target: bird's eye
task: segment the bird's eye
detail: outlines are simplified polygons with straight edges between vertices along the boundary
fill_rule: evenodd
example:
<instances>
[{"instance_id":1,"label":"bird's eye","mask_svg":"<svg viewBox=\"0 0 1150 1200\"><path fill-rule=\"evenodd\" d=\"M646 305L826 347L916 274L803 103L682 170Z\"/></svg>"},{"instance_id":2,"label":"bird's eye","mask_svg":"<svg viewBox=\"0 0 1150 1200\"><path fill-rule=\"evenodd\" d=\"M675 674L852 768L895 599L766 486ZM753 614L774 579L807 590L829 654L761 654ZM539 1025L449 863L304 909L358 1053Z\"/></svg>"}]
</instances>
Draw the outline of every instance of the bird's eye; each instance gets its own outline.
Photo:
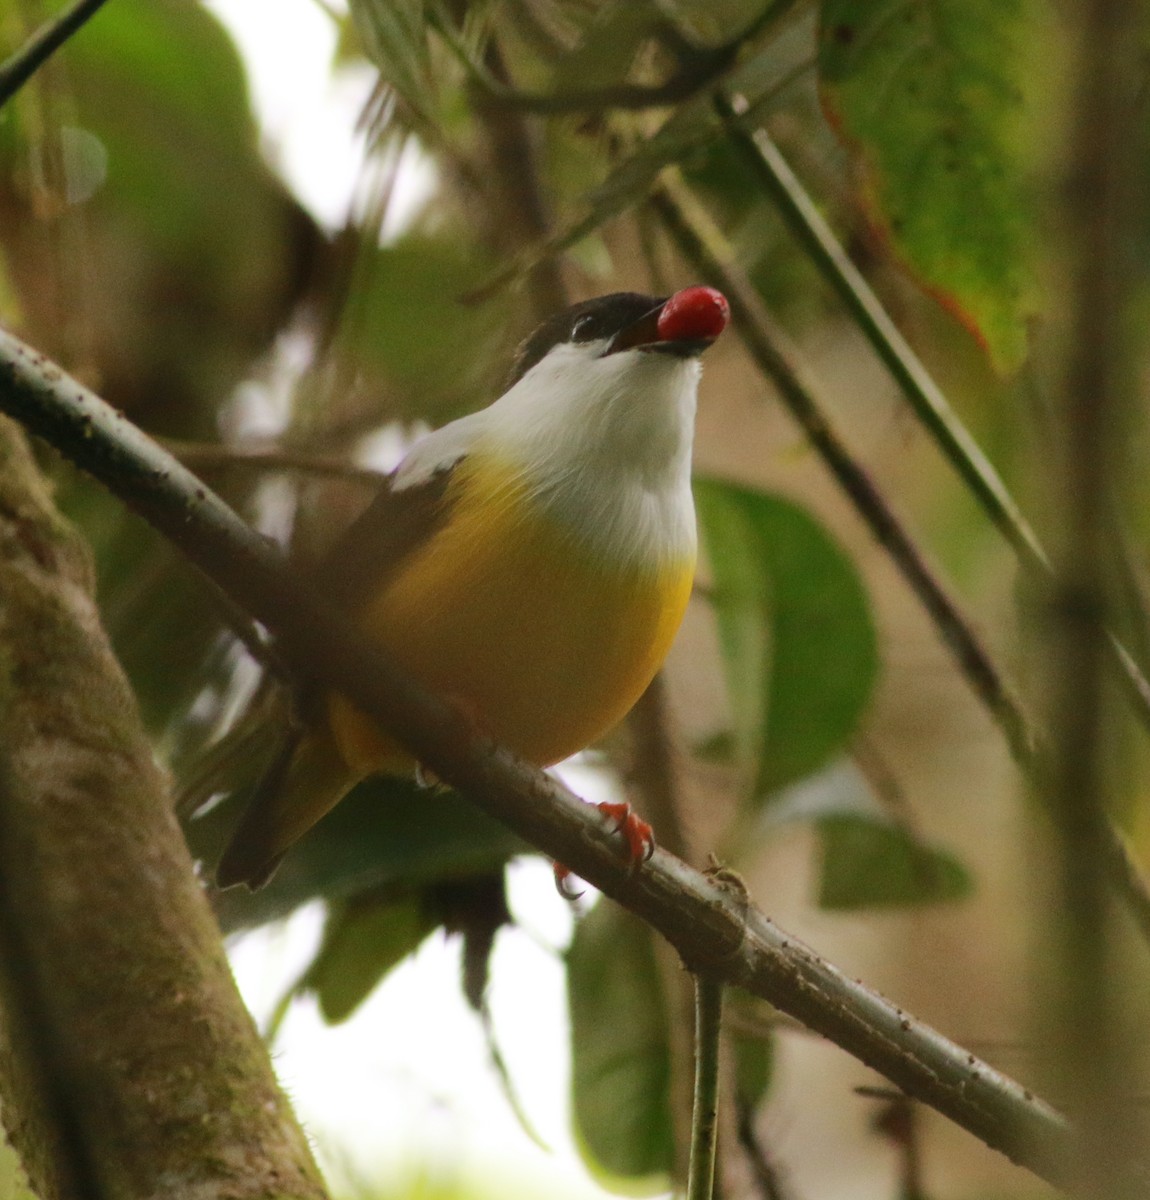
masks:
<instances>
[{"instance_id":1,"label":"bird's eye","mask_svg":"<svg viewBox=\"0 0 1150 1200\"><path fill-rule=\"evenodd\" d=\"M574 325L572 331L572 340L577 341L591 340L593 333L594 318L589 315L584 315L577 320Z\"/></svg>"}]
</instances>

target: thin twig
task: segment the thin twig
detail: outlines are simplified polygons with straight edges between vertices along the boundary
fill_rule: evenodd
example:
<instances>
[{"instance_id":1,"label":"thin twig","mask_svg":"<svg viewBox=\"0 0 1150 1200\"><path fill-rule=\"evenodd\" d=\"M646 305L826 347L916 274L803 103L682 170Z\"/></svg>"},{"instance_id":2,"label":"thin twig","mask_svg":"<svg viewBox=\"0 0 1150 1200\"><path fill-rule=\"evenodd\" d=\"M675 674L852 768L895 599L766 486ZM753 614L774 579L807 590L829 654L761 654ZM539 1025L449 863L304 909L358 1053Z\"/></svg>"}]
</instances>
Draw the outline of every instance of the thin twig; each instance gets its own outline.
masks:
<instances>
[{"instance_id":1,"label":"thin twig","mask_svg":"<svg viewBox=\"0 0 1150 1200\"><path fill-rule=\"evenodd\" d=\"M788 1200L788 1194L778 1170L755 1131L753 1106L741 1101L738 1105L738 1133L739 1143L751 1165L755 1183L763 1200Z\"/></svg>"},{"instance_id":2,"label":"thin twig","mask_svg":"<svg viewBox=\"0 0 1150 1200\"><path fill-rule=\"evenodd\" d=\"M689 862L696 861L685 826L675 767L675 748L671 737L665 680L661 671L654 678L629 714L627 721L633 748L633 768L630 780L639 799L640 812L655 826L661 844L673 854Z\"/></svg>"},{"instance_id":3,"label":"thin twig","mask_svg":"<svg viewBox=\"0 0 1150 1200\"><path fill-rule=\"evenodd\" d=\"M842 301L855 322L909 400L917 416L998 529L1017 552L1026 567L1049 571L1049 562L1034 533L998 473L952 409L944 395L857 268L767 132L760 126L751 133L742 123L743 112L736 109L735 103L719 90L712 102L726 130L729 142L778 209L792 233Z\"/></svg>"},{"instance_id":4,"label":"thin twig","mask_svg":"<svg viewBox=\"0 0 1150 1200\"><path fill-rule=\"evenodd\" d=\"M715 129L710 122L697 122L688 130L671 121L655 134L650 144L643 140L630 154L619 159L603 181L585 196L577 215L550 237L540 241L495 271L480 284L462 296L463 303L475 303L485 300L520 279L539 261L560 255L623 212L633 210L635 204L644 198L657 174L674 163L679 163L704 150L714 142ZM804 59L793 66L755 99L745 118L749 122L777 106L781 95L813 67L813 59ZM651 155L656 145L659 154Z\"/></svg>"},{"instance_id":5,"label":"thin twig","mask_svg":"<svg viewBox=\"0 0 1150 1200\"><path fill-rule=\"evenodd\" d=\"M686 828L663 671L658 673L628 715L627 725L631 743L631 763L626 778L627 790L638 811L652 824L662 847L688 864L700 862ZM668 1088L674 1134L673 1176L680 1185L689 1175L692 1121L692 1073L693 1045L691 1033L696 1002L695 987L691 976L683 971L677 956L673 952L657 954L660 976L670 1015L670 1079Z\"/></svg>"},{"instance_id":6,"label":"thin twig","mask_svg":"<svg viewBox=\"0 0 1150 1200\"><path fill-rule=\"evenodd\" d=\"M48 22L0 65L0 109L8 102L56 50L61 46L96 13L107 0L77 0L72 6L56 18Z\"/></svg>"},{"instance_id":7,"label":"thin twig","mask_svg":"<svg viewBox=\"0 0 1150 1200\"><path fill-rule=\"evenodd\" d=\"M367 486L379 487L386 476L380 471L349 462L346 458L279 449L274 446L251 445L231 445L164 438L160 442L183 464L198 471L242 470L291 472L327 478L333 478Z\"/></svg>"},{"instance_id":8,"label":"thin twig","mask_svg":"<svg viewBox=\"0 0 1150 1200\"><path fill-rule=\"evenodd\" d=\"M887 1088L859 1087L857 1093L880 1102L881 1106L871 1120L871 1128L889 1141L898 1153L900 1169L899 1200L928 1200L923 1180L922 1131L918 1108L914 1101L901 1092Z\"/></svg>"},{"instance_id":9,"label":"thin twig","mask_svg":"<svg viewBox=\"0 0 1150 1200\"><path fill-rule=\"evenodd\" d=\"M698 973L695 977L696 1016L695 1023L695 1079L690 1161L686 1200L712 1200L718 1139L719 1074L723 983Z\"/></svg>"},{"instance_id":10,"label":"thin twig","mask_svg":"<svg viewBox=\"0 0 1150 1200\"><path fill-rule=\"evenodd\" d=\"M857 268L762 125L749 131L746 111L721 92L715 92L714 105L727 130L730 143L777 206L789 228L841 300L909 402L917 418L1014 551L1025 572L1045 590L1052 578L1049 557L1005 484ZM1104 645L1110 664L1142 724L1150 731L1150 684L1134 657L1118 637L1107 631Z\"/></svg>"},{"instance_id":11,"label":"thin twig","mask_svg":"<svg viewBox=\"0 0 1150 1200\"><path fill-rule=\"evenodd\" d=\"M495 203L489 203L486 208L499 214L499 222L490 232L501 253L520 251L524 242L547 239L551 231L548 198L539 178L537 147L527 118L522 112L494 103L486 92L480 92L473 108L487 134L493 168L485 185L495 191ZM569 302L559 257L550 257L537 261L529 271L528 286L532 307L538 320L565 307ZM497 42L491 41L486 49L484 67L490 79L497 81L506 77L506 66Z\"/></svg>"},{"instance_id":12,"label":"thin twig","mask_svg":"<svg viewBox=\"0 0 1150 1200\"><path fill-rule=\"evenodd\" d=\"M651 196L652 203L684 257L708 280L725 293L730 303L732 322L760 369L776 385L781 398L855 508L911 587L971 686L1001 730L1018 765L1033 780L1039 760L1037 736L1015 695L979 638L863 467L855 460L819 404L815 390L806 379L793 350L768 316L756 291L733 263L719 232L701 211L689 211L665 186ZM1132 914L1145 940L1150 941L1150 888L1120 829L1107 824L1104 847L1110 883Z\"/></svg>"},{"instance_id":13,"label":"thin twig","mask_svg":"<svg viewBox=\"0 0 1150 1200\"><path fill-rule=\"evenodd\" d=\"M820 405L813 384L805 379L797 355L768 316L755 290L735 266L719 232L699 210L688 208L689 199L665 186L652 195L651 202L681 253L703 276L724 292L730 302L732 322L760 370L775 384L781 398L876 539L883 546L920 601L970 684L1002 729L1015 759L1025 765L1033 760L1035 739L1019 703L971 626L871 477L854 457Z\"/></svg>"},{"instance_id":14,"label":"thin twig","mask_svg":"<svg viewBox=\"0 0 1150 1200\"><path fill-rule=\"evenodd\" d=\"M1031 1093L848 977L778 928L742 896L659 849L638 869L622 860L612 822L553 779L482 737L455 708L429 695L403 675L383 652L287 568L280 552L242 522L217 496L129 422L49 361L6 333L0 332L0 406L114 491L118 497L174 542L207 576L277 635L285 657L319 685L340 691L394 735L415 757L497 819L648 922L672 943L690 969L746 989L794 1016L984 1141L1052 1183L1065 1178L1076 1150L1076 1136L1060 1116Z\"/></svg>"}]
</instances>

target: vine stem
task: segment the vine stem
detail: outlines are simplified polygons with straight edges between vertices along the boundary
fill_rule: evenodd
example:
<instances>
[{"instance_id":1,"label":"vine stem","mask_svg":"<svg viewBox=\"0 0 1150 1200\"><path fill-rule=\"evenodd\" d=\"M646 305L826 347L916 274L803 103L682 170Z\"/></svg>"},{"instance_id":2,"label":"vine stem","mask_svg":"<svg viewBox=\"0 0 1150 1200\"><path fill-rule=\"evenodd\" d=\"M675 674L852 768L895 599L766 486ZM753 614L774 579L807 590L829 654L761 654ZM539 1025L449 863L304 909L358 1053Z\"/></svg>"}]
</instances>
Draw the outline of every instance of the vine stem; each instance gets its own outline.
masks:
<instances>
[{"instance_id":1,"label":"vine stem","mask_svg":"<svg viewBox=\"0 0 1150 1200\"><path fill-rule=\"evenodd\" d=\"M695 979L695 1078L687 1200L712 1200L718 1139L719 1077L723 983L704 974L696 974Z\"/></svg>"}]
</instances>

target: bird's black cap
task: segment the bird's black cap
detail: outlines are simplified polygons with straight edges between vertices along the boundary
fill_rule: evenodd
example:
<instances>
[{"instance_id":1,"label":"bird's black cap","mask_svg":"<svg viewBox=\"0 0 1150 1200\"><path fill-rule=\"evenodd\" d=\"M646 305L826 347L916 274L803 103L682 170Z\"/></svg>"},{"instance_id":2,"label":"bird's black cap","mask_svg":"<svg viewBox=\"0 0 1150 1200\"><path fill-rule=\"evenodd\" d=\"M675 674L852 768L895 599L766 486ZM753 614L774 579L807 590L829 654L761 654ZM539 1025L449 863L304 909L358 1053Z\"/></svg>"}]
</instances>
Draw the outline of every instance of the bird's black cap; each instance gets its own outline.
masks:
<instances>
[{"instance_id":1,"label":"bird's black cap","mask_svg":"<svg viewBox=\"0 0 1150 1200\"><path fill-rule=\"evenodd\" d=\"M548 354L556 345L568 342L579 343L611 338L665 303L667 298L628 292L620 292L605 295L576 304L554 315L541 325L522 343L517 354L509 381L509 386L517 381Z\"/></svg>"}]
</instances>

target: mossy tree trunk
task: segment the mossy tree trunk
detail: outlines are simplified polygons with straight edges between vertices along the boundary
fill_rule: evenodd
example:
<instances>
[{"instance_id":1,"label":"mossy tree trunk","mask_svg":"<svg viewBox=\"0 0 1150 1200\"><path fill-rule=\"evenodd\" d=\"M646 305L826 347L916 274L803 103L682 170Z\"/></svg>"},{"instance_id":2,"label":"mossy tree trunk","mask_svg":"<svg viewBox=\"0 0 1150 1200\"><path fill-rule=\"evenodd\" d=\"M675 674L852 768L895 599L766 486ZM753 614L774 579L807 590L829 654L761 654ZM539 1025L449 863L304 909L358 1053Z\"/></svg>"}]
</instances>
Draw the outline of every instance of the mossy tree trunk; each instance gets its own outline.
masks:
<instances>
[{"instance_id":1,"label":"mossy tree trunk","mask_svg":"<svg viewBox=\"0 0 1150 1200\"><path fill-rule=\"evenodd\" d=\"M267 1052L235 989L216 925L169 804L168 782L154 761L133 697L100 626L87 547L57 512L19 427L0 417L0 1097L4 1125L40 1197L322 1197L325 1193L303 1135L274 1078Z\"/></svg>"}]
</instances>

